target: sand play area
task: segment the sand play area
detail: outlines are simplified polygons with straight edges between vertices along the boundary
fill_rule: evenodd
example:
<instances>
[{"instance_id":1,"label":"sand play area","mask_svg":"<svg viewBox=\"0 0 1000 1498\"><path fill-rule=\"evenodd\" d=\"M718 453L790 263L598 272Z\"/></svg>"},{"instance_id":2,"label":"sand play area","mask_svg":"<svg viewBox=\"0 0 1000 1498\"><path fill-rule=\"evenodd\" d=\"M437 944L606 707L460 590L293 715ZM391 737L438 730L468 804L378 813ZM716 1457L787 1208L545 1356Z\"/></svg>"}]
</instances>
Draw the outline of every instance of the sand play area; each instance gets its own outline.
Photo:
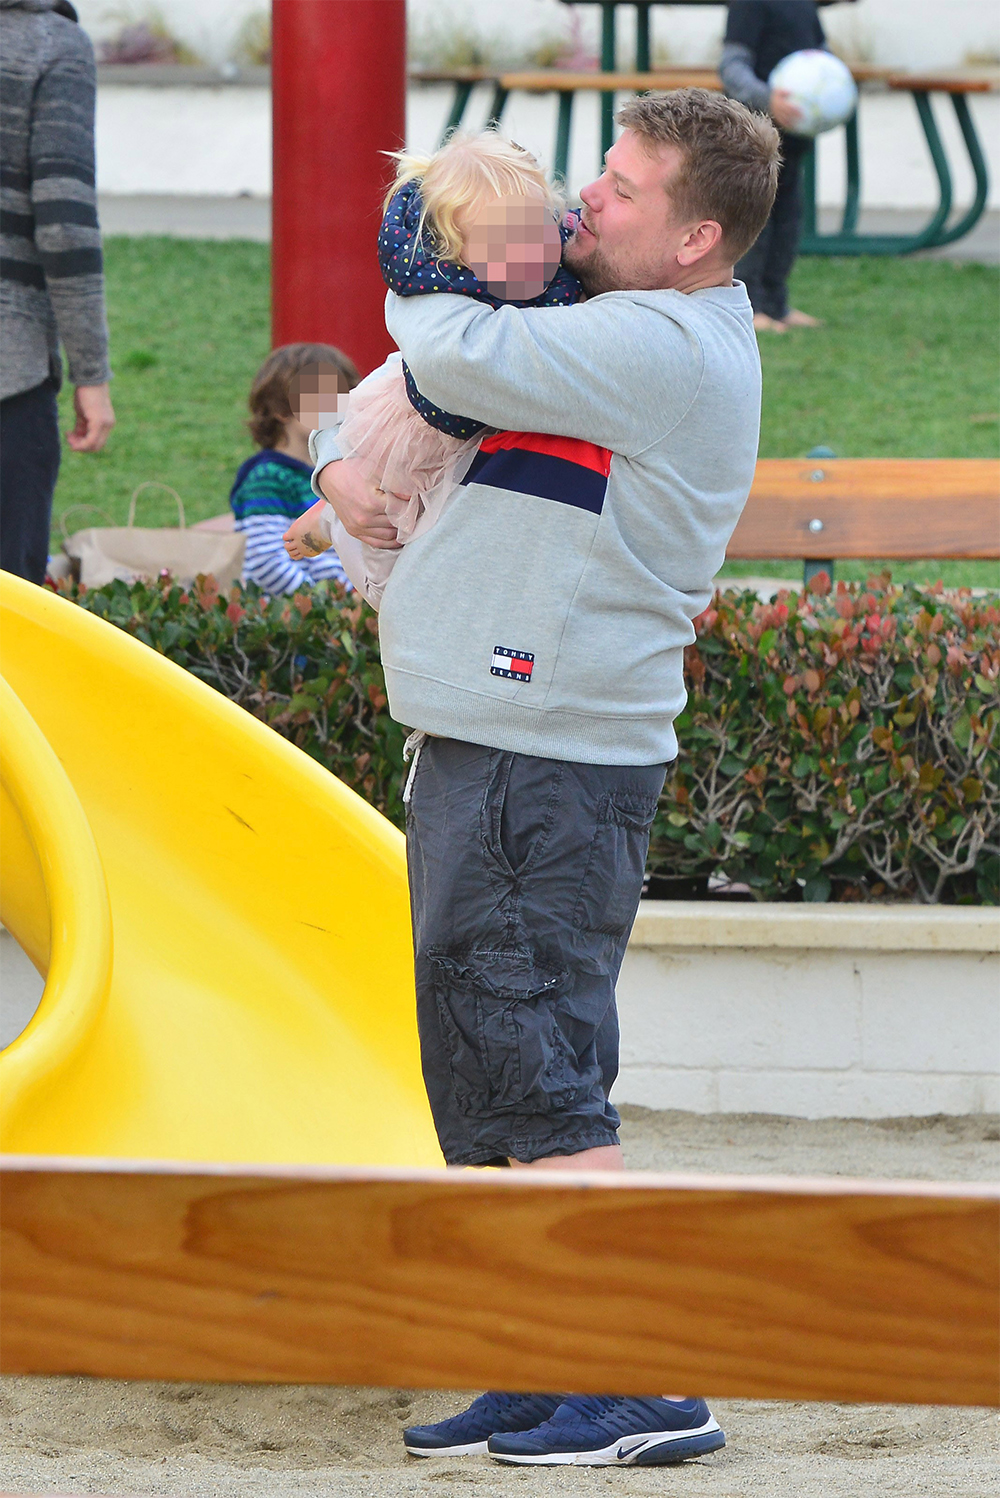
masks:
<instances>
[{"instance_id":1,"label":"sand play area","mask_svg":"<svg viewBox=\"0 0 1000 1498\"><path fill-rule=\"evenodd\" d=\"M171 1498L395 1498L413 1494L453 1498L557 1498L604 1494L747 1498L984 1498L1000 1494L1000 1432L995 1411L714 1400L704 1391L729 1438L726 1450L680 1467L657 1469L525 1469L502 1467L482 1457L421 1462L405 1457L399 1438L404 1425L445 1417L467 1401L458 1393L354 1388L128 1383L79 1378L6 1378L1 1381L0 1492L24 1494L164 1495ZM622 1136L632 1168L955 1179L995 1179L1000 1162L1000 1127L994 1117L849 1121L725 1115L707 1116L626 1108Z\"/></svg>"}]
</instances>

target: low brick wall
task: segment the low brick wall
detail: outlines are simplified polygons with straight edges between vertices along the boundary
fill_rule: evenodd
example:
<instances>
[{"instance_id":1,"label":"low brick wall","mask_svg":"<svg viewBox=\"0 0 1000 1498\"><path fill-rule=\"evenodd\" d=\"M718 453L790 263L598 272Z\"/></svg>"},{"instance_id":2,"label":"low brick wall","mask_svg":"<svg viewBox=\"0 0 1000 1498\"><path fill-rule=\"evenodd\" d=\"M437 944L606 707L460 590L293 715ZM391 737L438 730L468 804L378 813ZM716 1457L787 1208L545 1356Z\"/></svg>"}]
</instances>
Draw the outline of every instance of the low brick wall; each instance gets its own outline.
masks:
<instances>
[{"instance_id":1,"label":"low brick wall","mask_svg":"<svg viewBox=\"0 0 1000 1498\"><path fill-rule=\"evenodd\" d=\"M618 987L623 1059L615 1101L704 1112L774 1113L806 1117L881 1117L992 1112L1000 1108L1000 911L980 908L718 904L648 901L641 905Z\"/></svg>"}]
</instances>

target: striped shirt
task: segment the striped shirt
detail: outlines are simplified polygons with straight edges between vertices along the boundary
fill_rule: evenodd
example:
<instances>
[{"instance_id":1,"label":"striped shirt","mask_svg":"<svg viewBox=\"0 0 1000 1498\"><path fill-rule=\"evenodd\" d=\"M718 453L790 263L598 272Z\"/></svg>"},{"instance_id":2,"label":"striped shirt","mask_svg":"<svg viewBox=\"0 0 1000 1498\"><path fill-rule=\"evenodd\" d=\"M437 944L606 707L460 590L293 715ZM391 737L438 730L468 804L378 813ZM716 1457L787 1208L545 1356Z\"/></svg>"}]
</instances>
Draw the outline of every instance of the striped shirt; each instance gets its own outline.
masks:
<instances>
[{"instance_id":1,"label":"striped shirt","mask_svg":"<svg viewBox=\"0 0 1000 1498\"><path fill-rule=\"evenodd\" d=\"M242 464L238 472L230 496L230 504L235 516L235 529L247 537L243 578L271 594L287 594L329 580L350 586L336 551L331 549L314 558L294 562L284 549L282 538L290 523L312 506L316 500L311 488L311 467L280 451L263 449Z\"/></svg>"},{"instance_id":2,"label":"striped shirt","mask_svg":"<svg viewBox=\"0 0 1000 1498\"><path fill-rule=\"evenodd\" d=\"M94 152L95 69L92 47L67 0L0 0L2 128L0 132L0 317L4 353L0 396L6 397L32 389L48 378L61 381L60 342L68 358L70 382L77 385L103 384L110 378L101 243L96 207Z\"/></svg>"}]
</instances>

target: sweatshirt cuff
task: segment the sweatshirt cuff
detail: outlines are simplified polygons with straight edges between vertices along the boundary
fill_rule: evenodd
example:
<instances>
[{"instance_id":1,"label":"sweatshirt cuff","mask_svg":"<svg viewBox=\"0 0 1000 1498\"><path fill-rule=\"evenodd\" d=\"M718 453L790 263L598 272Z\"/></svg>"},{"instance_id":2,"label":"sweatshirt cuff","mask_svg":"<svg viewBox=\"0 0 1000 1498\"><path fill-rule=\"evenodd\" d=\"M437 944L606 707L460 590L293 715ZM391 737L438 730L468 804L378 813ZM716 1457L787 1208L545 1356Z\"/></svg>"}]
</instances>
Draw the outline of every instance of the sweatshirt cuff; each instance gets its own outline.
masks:
<instances>
[{"instance_id":1,"label":"sweatshirt cuff","mask_svg":"<svg viewBox=\"0 0 1000 1498\"><path fill-rule=\"evenodd\" d=\"M343 455L337 443L338 426L310 432L309 441L309 452L314 464L314 469L311 479L311 488L318 498L326 499L318 485L319 474L329 463L342 460Z\"/></svg>"},{"instance_id":2,"label":"sweatshirt cuff","mask_svg":"<svg viewBox=\"0 0 1000 1498\"><path fill-rule=\"evenodd\" d=\"M67 377L68 383L74 386L94 386L109 383L113 377L113 372L106 361L99 364L92 364L80 363L67 359Z\"/></svg>"}]
</instances>

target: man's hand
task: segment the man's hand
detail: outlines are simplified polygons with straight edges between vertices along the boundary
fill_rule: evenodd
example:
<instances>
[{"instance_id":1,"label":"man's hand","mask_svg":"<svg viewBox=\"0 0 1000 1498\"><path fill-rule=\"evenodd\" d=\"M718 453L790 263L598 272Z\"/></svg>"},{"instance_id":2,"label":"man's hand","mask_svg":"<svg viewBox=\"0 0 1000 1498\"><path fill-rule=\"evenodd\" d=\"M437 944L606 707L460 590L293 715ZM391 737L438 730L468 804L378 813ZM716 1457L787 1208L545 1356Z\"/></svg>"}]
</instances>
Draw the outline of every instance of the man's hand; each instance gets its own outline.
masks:
<instances>
[{"instance_id":1,"label":"man's hand","mask_svg":"<svg viewBox=\"0 0 1000 1498\"><path fill-rule=\"evenodd\" d=\"M803 117L801 111L792 101L792 94L787 90L773 89L770 96L769 111L772 118L779 127L786 130L794 130L801 122Z\"/></svg>"},{"instance_id":2,"label":"man's hand","mask_svg":"<svg viewBox=\"0 0 1000 1498\"><path fill-rule=\"evenodd\" d=\"M103 448L116 420L110 398L108 383L97 385L77 385L74 393L75 427L65 435L70 448L77 452L95 452Z\"/></svg>"},{"instance_id":3,"label":"man's hand","mask_svg":"<svg viewBox=\"0 0 1000 1498\"><path fill-rule=\"evenodd\" d=\"M357 459L345 459L329 463L321 471L318 478L319 488L350 535L378 549L399 549L396 528L386 516L386 494L364 475L362 464Z\"/></svg>"}]
</instances>

